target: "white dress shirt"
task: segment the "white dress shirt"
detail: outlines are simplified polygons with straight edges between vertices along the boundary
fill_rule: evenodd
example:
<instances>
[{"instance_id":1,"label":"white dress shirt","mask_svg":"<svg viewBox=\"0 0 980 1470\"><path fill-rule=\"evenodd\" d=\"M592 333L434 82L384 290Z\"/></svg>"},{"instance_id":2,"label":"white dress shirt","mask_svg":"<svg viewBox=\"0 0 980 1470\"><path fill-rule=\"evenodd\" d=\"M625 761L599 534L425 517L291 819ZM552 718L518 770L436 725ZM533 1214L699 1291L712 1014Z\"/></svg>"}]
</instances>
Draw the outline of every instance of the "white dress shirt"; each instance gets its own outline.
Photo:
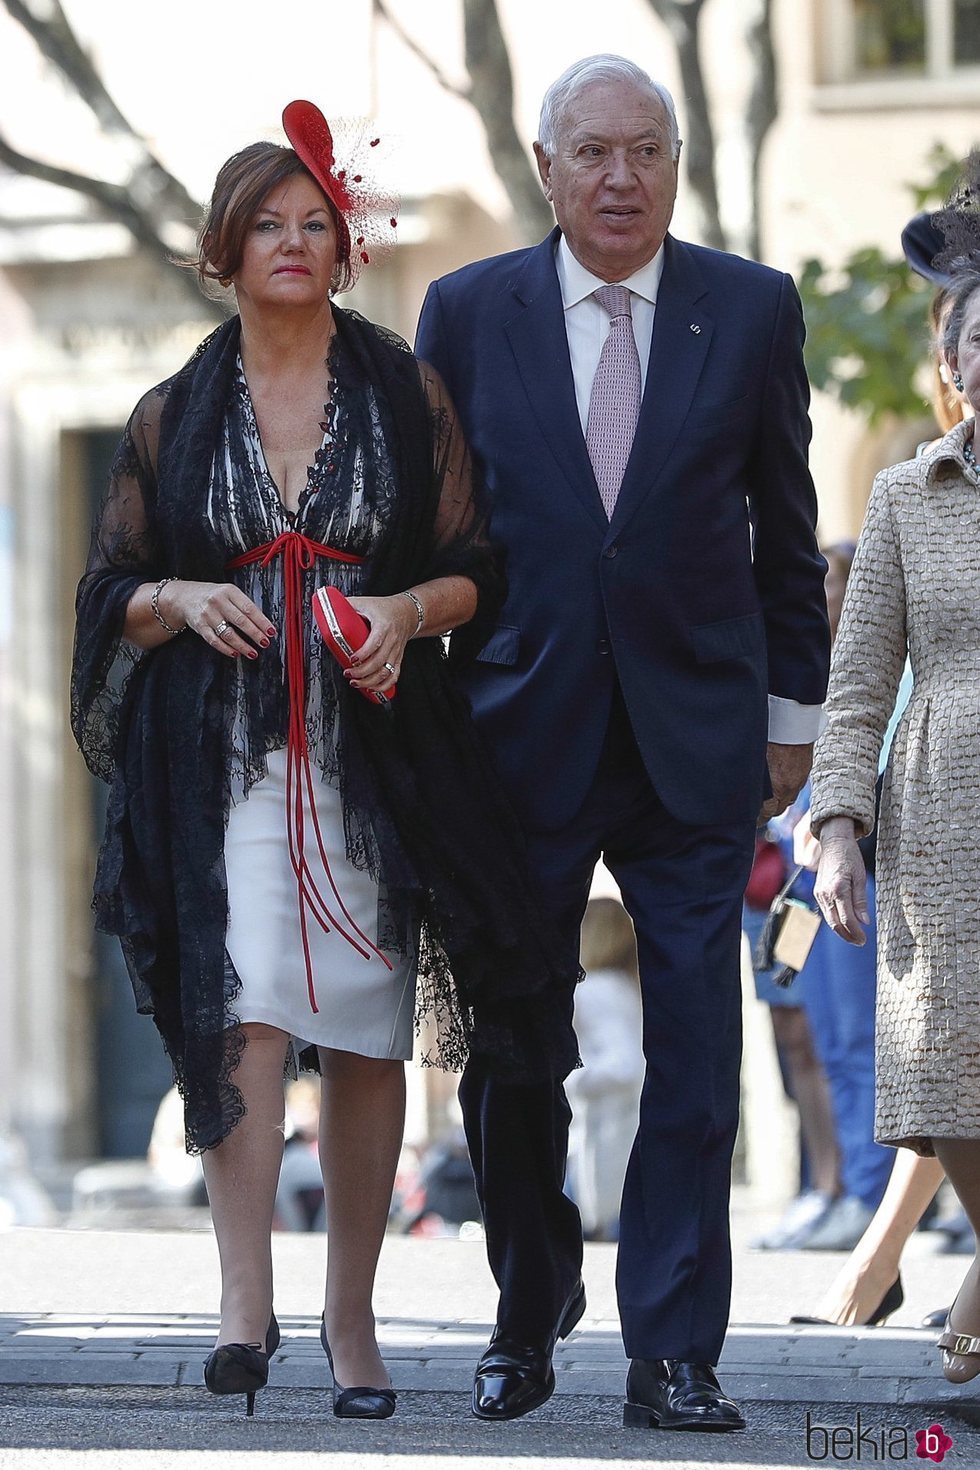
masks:
<instances>
[{"instance_id":1,"label":"white dress shirt","mask_svg":"<svg viewBox=\"0 0 980 1470\"><path fill-rule=\"evenodd\" d=\"M592 384L602 350L612 319L592 293L608 283L594 275L578 262L561 235L556 254L556 263L563 303L566 329L578 410L584 435L586 429ZM664 250L662 245L654 258L639 270L621 282L631 293L633 332L638 352L641 375L641 391L645 389L647 368L652 338L656 299L664 263Z\"/></svg>"},{"instance_id":2,"label":"white dress shirt","mask_svg":"<svg viewBox=\"0 0 980 1470\"><path fill-rule=\"evenodd\" d=\"M560 235L556 253L556 267L562 298L566 331L577 405L583 433L586 429L592 385L605 339L610 329L612 319L595 298L594 291L608 283L588 271L573 255L564 237ZM631 293L632 326L640 363L641 390L645 392L657 297L664 268L664 249L663 244L652 260L621 282ZM806 744L815 740L825 725L821 705L807 705L769 694L769 740L777 744Z\"/></svg>"}]
</instances>

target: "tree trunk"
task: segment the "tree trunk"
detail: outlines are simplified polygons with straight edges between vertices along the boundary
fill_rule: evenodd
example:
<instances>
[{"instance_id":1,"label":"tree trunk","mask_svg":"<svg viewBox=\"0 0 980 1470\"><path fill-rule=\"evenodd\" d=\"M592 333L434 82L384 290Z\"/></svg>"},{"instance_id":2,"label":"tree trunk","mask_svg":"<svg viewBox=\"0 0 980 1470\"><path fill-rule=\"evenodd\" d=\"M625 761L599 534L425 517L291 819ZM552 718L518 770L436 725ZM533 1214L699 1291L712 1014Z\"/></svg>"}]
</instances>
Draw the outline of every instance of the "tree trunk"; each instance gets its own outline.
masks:
<instances>
[{"instance_id":1,"label":"tree trunk","mask_svg":"<svg viewBox=\"0 0 980 1470\"><path fill-rule=\"evenodd\" d=\"M761 158L765 139L777 116L777 94L776 67L771 26L772 0L759 0L759 15L747 31L747 43L753 62L753 85L748 108L747 122L750 156L751 217L748 249L754 260L761 257Z\"/></svg>"},{"instance_id":2,"label":"tree trunk","mask_svg":"<svg viewBox=\"0 0 980 1470\"><path fill-rule=\"evenodd\" d=\"M519 234L525 243L536 242L552 228L554 221L551 209L544 197L535 168L519 136L513 118L513 76L495 0L463 0L465 61L470 80L468 86L457 86L406 29L384 0L372 0L374 13L381 17L445 90L474 106L484 127L493 166L507 194Z\"/></svg>"},{"instance_id":3,"label":"tree trunk","mask_svg":"<svg viewBox=\"0 0 980 1470\"><path fill-rule=\"evenodd\" d=\"M505 188L525 243L533 243L549 232L554 222L551 209L543 194L537 173L519 136L514 122L512 72L495 0L463 0L466 67L471 80L470 100L481 116L494 166Z\"/></svg>"},{"instance_id":4,"label":"tree trunk","mask_svg":"<svg viewBox=\"0 0 980 1470\"><path fill-rule=\"evenodd\" d=\"M682 153L686 178L696 201L700 218L698 234L707 245L720 249L727 248L727 237L721 221L714 169L715 144L699 50L699 29L704 0L647 0L669 31L678 55L686 117L686 136Z\"/></svg>"}]
</instances>

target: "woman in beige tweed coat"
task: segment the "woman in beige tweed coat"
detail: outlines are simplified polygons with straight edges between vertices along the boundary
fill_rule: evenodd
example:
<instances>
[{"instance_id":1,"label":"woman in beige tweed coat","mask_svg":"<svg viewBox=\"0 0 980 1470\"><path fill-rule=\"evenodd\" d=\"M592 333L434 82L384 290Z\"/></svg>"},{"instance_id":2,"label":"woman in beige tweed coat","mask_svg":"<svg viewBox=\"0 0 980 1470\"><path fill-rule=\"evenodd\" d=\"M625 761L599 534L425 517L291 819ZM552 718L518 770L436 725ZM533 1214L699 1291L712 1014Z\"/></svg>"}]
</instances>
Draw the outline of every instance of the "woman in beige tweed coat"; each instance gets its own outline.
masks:
<instances>
[{"instance_id":1,"label":"woman in beige tweed coat","mask_svg":"<svg viewBox=\"0 0 980 1470\"><path fill-rule=\"evenodd\" d=\"M829 724L816 749L810 826L822 841L815 896L833 930L853 943L863 943L867 914L863 866L856 840L874 825L874 789L882 740L907 654L915 677L912 696L896 732L882 794L878 843L877 1139L938 1156L975 1229L980 1235L980 925L976 895L980 871L980 487L971 419L955 427L920 458L883 471L876 479L850 579L834 655L827 709ZM953 276L942 354L974 412L980 407L980 271L970 265ZM974 1259L941 1338L946 1376L960 1382L980 1374L980 1268Z\"/></svg>"}]
</instances>

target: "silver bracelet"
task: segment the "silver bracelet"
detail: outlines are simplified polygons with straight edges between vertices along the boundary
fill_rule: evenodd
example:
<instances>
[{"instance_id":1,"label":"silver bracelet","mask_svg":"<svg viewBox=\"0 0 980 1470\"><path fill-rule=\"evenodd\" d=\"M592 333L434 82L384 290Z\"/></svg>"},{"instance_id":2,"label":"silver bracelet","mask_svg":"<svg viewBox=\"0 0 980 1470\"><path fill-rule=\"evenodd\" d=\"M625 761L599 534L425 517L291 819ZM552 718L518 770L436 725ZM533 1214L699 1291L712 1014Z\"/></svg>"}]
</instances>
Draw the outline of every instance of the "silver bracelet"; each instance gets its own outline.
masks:
<instances>
[{"instance_id":1,"label":"silver bracelet","mask_svg":"<svg viewBox=\"0 0 980 1470\"><path fill-rule=\"evenodd\" d=\"M153 615L169 635L175 636L186 630L186 623L180 628L174 628L168 624L159 609L158 600L160 593L165 586L178 579L174 576L169 576L161 579L155 587L151 595L150 604Z\"/></svg>"},{"instance_id":2,"label":"silver bracelet","mask_svg":"<svg viewBox=\"0 0 980 1470\"><path fill-rule=\"evenodd\" d=\"M423 627L425 619L425 610L423 605L419 598L411 591L402 591L399 595L407 597L414 605L418 619L416 628L409 638L415 638L421 631Z\"/></svg>"}]
</instances>

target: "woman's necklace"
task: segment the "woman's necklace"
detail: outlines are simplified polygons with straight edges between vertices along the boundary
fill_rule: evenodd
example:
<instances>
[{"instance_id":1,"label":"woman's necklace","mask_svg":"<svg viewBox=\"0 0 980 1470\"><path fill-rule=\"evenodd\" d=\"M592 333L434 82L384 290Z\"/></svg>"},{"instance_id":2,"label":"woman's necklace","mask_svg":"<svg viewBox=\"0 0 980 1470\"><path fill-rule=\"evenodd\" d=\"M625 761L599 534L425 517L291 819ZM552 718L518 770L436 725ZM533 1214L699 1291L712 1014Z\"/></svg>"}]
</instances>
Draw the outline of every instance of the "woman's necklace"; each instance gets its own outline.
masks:
<instances>
[{"instance_id":1,"label":"woman's necklace","mask_svg":"<svg viewBox=\"0 0 980 1470\"><path fill-rule=\"evenodd\" d=\"M975 480L980 484L980 470L975 453L972 438L965 440L963 447L963 455L969 470L972 474Z\"/></svg>"}]
</instances>

